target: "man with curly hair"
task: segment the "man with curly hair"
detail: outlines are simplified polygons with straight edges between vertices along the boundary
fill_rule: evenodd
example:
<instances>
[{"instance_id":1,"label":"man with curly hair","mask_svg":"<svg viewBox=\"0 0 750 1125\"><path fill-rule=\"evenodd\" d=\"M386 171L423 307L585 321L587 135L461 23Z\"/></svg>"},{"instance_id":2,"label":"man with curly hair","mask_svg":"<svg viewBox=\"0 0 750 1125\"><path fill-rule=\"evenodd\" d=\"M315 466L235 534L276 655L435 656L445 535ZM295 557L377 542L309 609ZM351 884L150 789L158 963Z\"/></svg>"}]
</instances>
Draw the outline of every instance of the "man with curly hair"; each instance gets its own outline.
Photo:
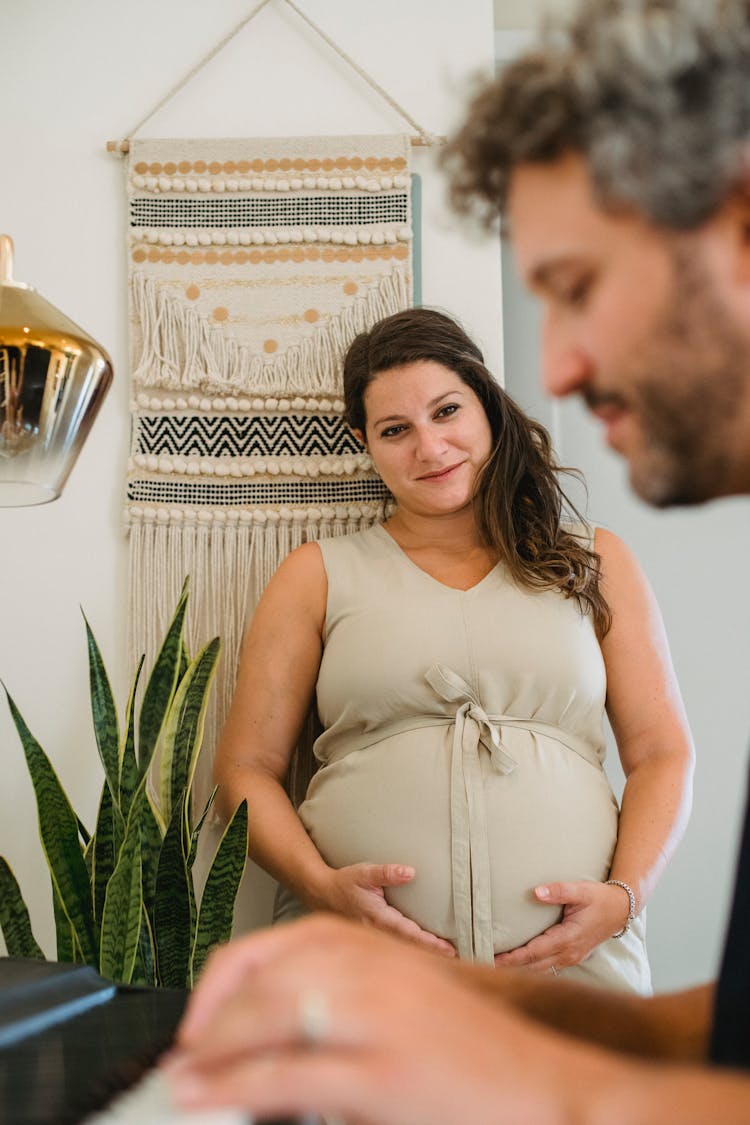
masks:
<instances>
[{"instance_id":1,"label":"man with curly hair","mask_svg":"<svg viewBox=\"0 0 750 1125\"><path fill-rule=\"evenodd\" d=\"M570 22L557 26L475 97L466 123L449 145L445 157L456 206L502 224L512 240L521 271L544 307L544 385L553 395L579 394L605 427L607 442L626 458L634 491L655 506L699 503L714 497L750 493L750 0L583 0ZM371 1125L457 1125L462 1122L534 1125L636 1125L750 1121L750 817L743 832L733 905L719 982L672 995L645 998L592 991L528 970L492 970L438 958L345 922L321 917L241 940L217 954L194 998L169 1070L180 1101L193 1105L243 1104L257 1113L316 1111Z\"/></svg>"}]
</instances>

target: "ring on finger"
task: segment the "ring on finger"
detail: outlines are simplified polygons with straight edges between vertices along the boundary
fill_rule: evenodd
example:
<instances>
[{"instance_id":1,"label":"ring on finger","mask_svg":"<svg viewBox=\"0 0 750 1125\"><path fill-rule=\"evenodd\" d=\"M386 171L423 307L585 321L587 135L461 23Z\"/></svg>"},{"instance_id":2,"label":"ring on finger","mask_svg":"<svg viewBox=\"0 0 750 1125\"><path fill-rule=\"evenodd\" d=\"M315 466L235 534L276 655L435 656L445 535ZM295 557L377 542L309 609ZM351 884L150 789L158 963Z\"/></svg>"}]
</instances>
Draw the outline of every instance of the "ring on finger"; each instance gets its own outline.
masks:
<instances>
[{"instance_id":1,"label":"ring on finger","mask_svg":"<svg viewBox=\"0 0 750 1125\"><path fill-rule=\"evenodd\" d=\"M313 988L308 988L301 993L298 1001L297 1022L299 1037L305 1046L313 1048L322 1044L328 1035L330 1027L330 1014L328 1002L326 996L318 990Z\"/></svg>"}]
</instances>

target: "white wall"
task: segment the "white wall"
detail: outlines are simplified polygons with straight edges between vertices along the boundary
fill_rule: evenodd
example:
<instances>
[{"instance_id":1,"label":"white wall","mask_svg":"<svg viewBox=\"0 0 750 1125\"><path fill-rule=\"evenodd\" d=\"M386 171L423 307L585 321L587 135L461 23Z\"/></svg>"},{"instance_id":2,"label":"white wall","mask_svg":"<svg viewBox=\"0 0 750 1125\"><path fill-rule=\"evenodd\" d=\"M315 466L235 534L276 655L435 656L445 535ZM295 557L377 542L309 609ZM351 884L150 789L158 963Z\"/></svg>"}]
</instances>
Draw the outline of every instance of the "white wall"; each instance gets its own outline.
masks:
<instances>
[{"instance_id":1,"label":"white wall","mask_svg":"<svg viewBox=\"0 0 750 1125\"><path fill-rule=\"evenodd\" d=\"M539 310L518 281L510 247L503 246L503 277L506 387L519 403L552 431L560 462L581 468L588 482L590 518L616 531L635 552L655 590L664 616L673 657L697 748L694 810L685 838L656 891L648 910L648 944L656 988L669 989L703 981L716 974L723 939L746 788L748 735L750 731L750 599L747 594L748 559L750 554L750 503L743 499L716 503L702 508L656 512L639 502L629 491L624 463L605 447L597 427L578 402L553 403L546 399L539 381ZM498 59L509 58L528 41L528 33L497 31ZM615 750L610 739L610 770L615 786L622 785Z\"/></svg>"},{"instance_id":2,"label":"white wall","mask_svg":"<svg viewBox=\"0 0 750 1125\"><path fill-rule=\"evenodd\" d=\"M0 675L51 758L80 815L92 825L101 777L89 723L85 642L79 607L83 605L108 661L119 701L125 700L126 546L120 514L128 439L128 373L126 327L125 201L122 164L104 152L105 140L124 135L201 56L251 10L250 0L66 0L28 0L0 7L2 109L0 117L0 228L16 240L16 278L30 283L98 339L112 354L117 379L61 500L37 509L0 510L2 609L0 616ZM149 136L221 136L400 131L401 120L278 0L274 0L140 135ZM456 112L457 92L469 71L493 66L492 0L463 0L459 17L453 0L299 0L301 6L429 130L445 134ZM432 151L418 149L414 164L424 178L424 301L454 310L483 342L496 368L501 358L499 251L493 244L466 244L442 209L442 184L431 169ZM0 847L23 884L39 940L50 954L54 952L48 877L38 846L35 805L16 734L0 700ZM255 902L249 920L263 920L268 890L254 874L246 891Z\"/></svg>"},{"instance_id":3,"label":"white wall","mask_svg":"<svg viewBox=\"0 0 750 1125\"><path fill-rule=\"evenodd\" d=\"M571 0L494 0L494 14L496 28L511 29L532 28L537 26L540 20L549 15L553 16L566 11L571 7Z\"/></svg>"}]
</instances>

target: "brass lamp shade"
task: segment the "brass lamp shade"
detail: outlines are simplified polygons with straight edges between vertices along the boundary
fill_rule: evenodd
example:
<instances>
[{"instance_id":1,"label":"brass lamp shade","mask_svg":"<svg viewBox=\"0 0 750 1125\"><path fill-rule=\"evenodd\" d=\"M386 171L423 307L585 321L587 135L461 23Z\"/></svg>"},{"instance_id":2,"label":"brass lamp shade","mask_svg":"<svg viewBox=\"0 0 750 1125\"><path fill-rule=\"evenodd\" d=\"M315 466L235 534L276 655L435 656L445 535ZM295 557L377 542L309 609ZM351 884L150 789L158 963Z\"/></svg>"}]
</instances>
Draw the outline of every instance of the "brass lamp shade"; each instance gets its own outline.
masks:
<instances>
[{"instance_id":1,"label":"brass lamp shade","mask_svg":"<svg viewBox=\"0 0 750 1125\"><path fill-rule=\"evenodd\" d=\"M113 378L110 358L95 341L31 288L12 279L13 243L7 235L0 235L0 506L38 505L58 498Z\"/></svg>"}]
</instances>

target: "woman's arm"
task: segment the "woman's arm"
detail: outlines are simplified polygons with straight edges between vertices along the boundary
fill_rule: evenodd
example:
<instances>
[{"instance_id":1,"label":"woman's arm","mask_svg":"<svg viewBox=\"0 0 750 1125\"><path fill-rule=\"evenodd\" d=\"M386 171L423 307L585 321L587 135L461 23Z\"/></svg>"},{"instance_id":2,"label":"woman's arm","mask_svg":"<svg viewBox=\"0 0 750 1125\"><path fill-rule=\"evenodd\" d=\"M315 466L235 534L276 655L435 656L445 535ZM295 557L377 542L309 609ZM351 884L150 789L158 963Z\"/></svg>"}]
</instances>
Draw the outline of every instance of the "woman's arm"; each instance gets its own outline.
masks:
<instances>
[{"instance_id":1,"label":"woman's arm","mask_svg":"<svg viewBox=\"0 0 750 1125\"><path fill-rule=\"evenodd\" d=\"M295 746L312 701L322 654L328 583L319 547L312 542L291 553L271 579L257 607L242 650L235 693L213 766L221 811L228 816L244 797L248 800L249 854L255 861L289 889L311 910L331 910L392 931L452 955L450 944L426 932L385 901L384 887L404 884L413 878L415 869L397 864L358 864L334 870L323 860L297 815L283 786Z\"/></svg>"},{"instance_id":2,"label":"woman's arm","mask_svg":"<svg viewBox=\"0 0 750 1125\"><path fill-rule=\"evenodd\" d=\"M609 877L627 883L634 891L637 912L641 912L683 833L690 810L694 750L672 665L660 611L647 581L632 553L616 535L598 528L595 544L602 561L602 588L612 613L612 626L601 645L607 673L607 709L626 779L622 800L617 843ZM579 963L599 944L623 928L629 913L628 893L620 887L587 881L551 884L534 889L539 900L564 906L562 921L520 948L498 956L496 962L507 966L524 965L544 972Z\"/></svg>"},{"instance_id":3,"label":"woman's arm","mask_svg":"<svg viewBox=\"0 0 750 1125\"><path fill-rule=\"evenodd\" d=\"M601 645L608 676L607 708L626 780L621 803L618 840L609 877L628 883L635 893L637 912L645 906L685 830L691 806L694 748L670 656L661 614L652 591L635 558L622 541L610 532L597 530L595 544L602 558L604 591L613 612L613 626ZM627 903L621 901L623 916L627 914Z\"/></svg>"},{"instance_id":4,"label":"woman's arm","mask_svg":"<svg viewBox=\"0 0 750 1125\"><path fill-rule=\"evenodd\" d=\"M319 548L311 543L288 555L270 581L256 609L242 648L235 692L215 758L214 773L221 812L228 816L244 797L248 799L249 855L309 904L314 885L324 876L326 867L294 811L283 787L293 751L311 704L321 658L327 590L326 577Z\"/></svg>"}]
</instances>

